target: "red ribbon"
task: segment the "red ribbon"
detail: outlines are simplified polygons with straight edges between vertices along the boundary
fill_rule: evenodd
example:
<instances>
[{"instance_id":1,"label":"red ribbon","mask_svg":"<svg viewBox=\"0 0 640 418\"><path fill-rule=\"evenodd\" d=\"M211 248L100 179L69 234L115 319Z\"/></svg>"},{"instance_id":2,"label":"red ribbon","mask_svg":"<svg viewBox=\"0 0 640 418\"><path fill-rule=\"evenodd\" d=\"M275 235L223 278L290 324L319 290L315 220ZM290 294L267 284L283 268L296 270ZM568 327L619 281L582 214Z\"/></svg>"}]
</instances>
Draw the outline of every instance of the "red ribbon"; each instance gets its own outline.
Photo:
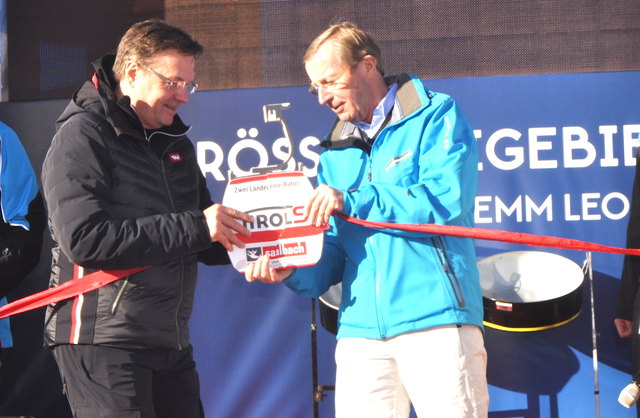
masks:
<instances>
[{"instance_id":1,"label":"red ribbon","mask_svg":"<svg viewBox=\"0 0 640 418\"><path fill-rule=\"evenodd\" d=\"M77 279L68 281L60 285L49 288L45 290L14 301L4 306L0 307L0 319L6 317L31 310L79 295L97 289L122 278L149 268L149 266L129 269L106 271L101 270L87 275Z\"/></svg>"},{"instance_id":2,"label":"red ribbon","mask_svg":"<svg viewBox=\"0 0 640 418\"><path fill-rule=\"evenodd\" d=\"M380 229L391 229L416 232L421 232L440 235L446 235L527 245L532 246L622 254L640 256L640 249L628 249L602 245L578 240L529 234L451 225L423 224L403 224L368 221L347 216L343 214L334 212L338 216L351 223L363 226ZM0 319L6 317L41 307L97 289L115 281L143 270L150 267L146 266L124 270L100 271L95 272L78 279L69 281L62 284L12 302L0 308Z\"/></svg>"},{"instance_id":3,"label":"red ribbon","mask_svg":"<svg viewBox=\"0 0 640 418\"><path fill-rule=\"evenodd\" d=\"M449 225L425 224L401 224L393 223L368 221L356 218L350 217L340 213L335 213L340 217L351 223L372 228L402 230L406 231L421 232L440 235L448 235L485 240L497 241L543 247L601 252L631 255L640 256L640 249L628 249L602 245L573 239L560 238L551 236L543 236L528 234L461 226Z\"/></svg>"}]
</instances>

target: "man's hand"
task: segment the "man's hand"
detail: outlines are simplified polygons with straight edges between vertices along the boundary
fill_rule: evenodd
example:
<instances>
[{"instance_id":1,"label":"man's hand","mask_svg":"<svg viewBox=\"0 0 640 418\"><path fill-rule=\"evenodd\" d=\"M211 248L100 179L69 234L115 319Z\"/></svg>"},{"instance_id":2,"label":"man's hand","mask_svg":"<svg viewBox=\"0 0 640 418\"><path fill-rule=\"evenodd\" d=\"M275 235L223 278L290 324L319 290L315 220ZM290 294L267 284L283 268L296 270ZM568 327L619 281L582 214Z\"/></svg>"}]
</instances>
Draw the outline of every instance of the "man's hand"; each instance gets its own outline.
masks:
<instances>
[{"instance_id":1,"label":"man's hand","mask_svg":"<svg viewBox=\"0 0 640 418\"><path fill-rule=\"evenodd\" d=\"M224 246L229 251L233 251L233 246L244 248L244 243L237 237L236 232L246 236L250 236L250 231L242 225L241 221L252 222L252 217L246 213L218 204L214 204L203 211L210 232L211 242L218 242Z\"/></svg>"},{"instance_id":2,"label":"man's hand","mask_svg":"<svg viewBox=\"0 0 640 418\"><path fill-rule=\"evenodd\" d=\"M344 197L342 191L330 187L326 185L321 185L315 189L309 201L305 207L305 218L310 220L311 224L317 227L328 225L331 214L334 210L341 211L344 207Z\"/></svg>"},{"instance_id":3,"label":"man's hand","mask_svg":"<svg viewBox=\"0 0 640 418\"><path fill-rule=\"evenodd\" d=\"M627 338L631 337L632 333L633 326L632 321L624 319L619 318L615 318L614 321L615 326L617 330L618 334L621 338Z\"/></svg>"},{"instance_id":4,"label":"man's hand","mask_svg":"<svg viewBox=\"0 0 640 418\"><path fill-rule=\"evenodd\" d=\"M280 282L292 275L293 269L288 269L278 270L269 267L269 261L270 259L268 255L264 255L259 257L256 261L246 266L245 271L245 277L248 282L258 281L271 284Z\"/></svg>"}]
</instances>

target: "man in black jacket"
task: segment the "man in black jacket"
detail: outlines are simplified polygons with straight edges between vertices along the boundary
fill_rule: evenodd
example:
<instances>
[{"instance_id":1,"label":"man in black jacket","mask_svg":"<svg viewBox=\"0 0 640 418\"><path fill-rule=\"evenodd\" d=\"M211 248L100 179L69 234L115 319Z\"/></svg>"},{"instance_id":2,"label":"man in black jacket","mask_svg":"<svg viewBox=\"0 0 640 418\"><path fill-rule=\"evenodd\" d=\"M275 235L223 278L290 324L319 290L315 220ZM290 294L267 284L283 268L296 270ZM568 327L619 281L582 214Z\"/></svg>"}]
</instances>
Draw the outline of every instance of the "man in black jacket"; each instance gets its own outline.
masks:
<instances>
[{"instance_id":1,"label":"man in black jacket","mask_svg":"<svg viewBox=\"0 0 640 418\"><path fill-rule=\"evenodd\" d=\"M74 417L199 417L203 415L198 380L190 344L188 323L192 309L199 261L209 264L229 264L227 250L243 245L235 233L250 234L239 221L251 221L251 216L212 202L185 127L176 111L196 89L194 65L203 48L185 32L160 20L152 20L134 24L121 39L116 56L105 56L94 64L95 74L75 95L57 122L57 131L43 165L43 186L54 244L50 286L76 279L97 270L125 269L150 265L149 269L131 275L99 289L49 307L47 311L45 341L53 350Z\"/></svg>"},{"instance_id":2,"label":"man in black jacket","mask_svg":"<svg viewBox=\"0 0 640 418\"><path fill-rule=\"evenodd\" d=\"M618 335L622 338L631 338L633 379L636 383L640 383L640 273L640 256L625 255L623 264L614 322ZM636 156L636 167L632 193L631 208L627 227L626 248L640 248L640 148ZM636 416L640 418L640 404L636 406Z\"/></svg>"}]
</instances>

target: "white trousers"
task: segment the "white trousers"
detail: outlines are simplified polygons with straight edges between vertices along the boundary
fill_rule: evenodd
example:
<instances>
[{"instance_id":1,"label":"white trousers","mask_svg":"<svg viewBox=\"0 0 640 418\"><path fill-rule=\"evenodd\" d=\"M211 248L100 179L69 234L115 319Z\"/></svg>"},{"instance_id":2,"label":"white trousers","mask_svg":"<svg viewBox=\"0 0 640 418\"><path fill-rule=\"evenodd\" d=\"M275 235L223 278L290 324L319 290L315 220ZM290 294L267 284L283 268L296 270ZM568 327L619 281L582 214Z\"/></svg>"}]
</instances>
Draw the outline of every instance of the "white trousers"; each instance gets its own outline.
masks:
<instances>
[{"instance_id":1,"label":"white trousers","mask_svg":"<svg viewBox=\"0 0 640 418\"><path fill-rule=\"evenodd\" d=\"M335 402L336 418L382 418L409 417L411 402L419 418L482 418L488 416L489 398L486 377L487 358L481 330L477 326L467 325L460 326L450 325L405 334L386 340L376 340L360 338L341 338L337 343L335 356L337 365Z\"/></svg>"}]
</instances>

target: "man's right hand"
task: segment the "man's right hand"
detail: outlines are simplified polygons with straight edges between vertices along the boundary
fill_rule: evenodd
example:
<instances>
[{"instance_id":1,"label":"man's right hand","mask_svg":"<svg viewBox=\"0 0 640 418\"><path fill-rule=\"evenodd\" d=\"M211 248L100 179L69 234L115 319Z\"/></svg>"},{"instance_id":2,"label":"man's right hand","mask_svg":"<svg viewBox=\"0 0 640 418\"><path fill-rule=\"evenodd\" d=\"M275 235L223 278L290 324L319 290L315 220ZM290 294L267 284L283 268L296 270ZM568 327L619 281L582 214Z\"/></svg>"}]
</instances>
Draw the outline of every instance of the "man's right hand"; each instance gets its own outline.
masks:
<instances>
[{"instance_id":1,"label":"man's right hand","mask_svg":"<svg viewBox=\"0 0 640 418\"><path fill-rule=\"evenodd\" d=\"M214 204L203 211L210 233L211 242L218 242L224 246L229 251L233 251L233 246L244 248L244 243L238 238L237 233L250 237L250 231L242 225L241 221L252 222L253 220L251 216L243 212L218 204Z\"/></svg>"},{"instance_id":2,"label":"man's right hand","mask_svg":"<svg viewBox=\"0 0 640 418\"><path fill-rule=\"evenodd\" d=\"M631 337L632 333L632 330L633 326L632 321L624 319L619 318L615 318L614 321L615 326L617 330L618 334L621 338L627 338Z\"/></svg>"}]
</instances>

